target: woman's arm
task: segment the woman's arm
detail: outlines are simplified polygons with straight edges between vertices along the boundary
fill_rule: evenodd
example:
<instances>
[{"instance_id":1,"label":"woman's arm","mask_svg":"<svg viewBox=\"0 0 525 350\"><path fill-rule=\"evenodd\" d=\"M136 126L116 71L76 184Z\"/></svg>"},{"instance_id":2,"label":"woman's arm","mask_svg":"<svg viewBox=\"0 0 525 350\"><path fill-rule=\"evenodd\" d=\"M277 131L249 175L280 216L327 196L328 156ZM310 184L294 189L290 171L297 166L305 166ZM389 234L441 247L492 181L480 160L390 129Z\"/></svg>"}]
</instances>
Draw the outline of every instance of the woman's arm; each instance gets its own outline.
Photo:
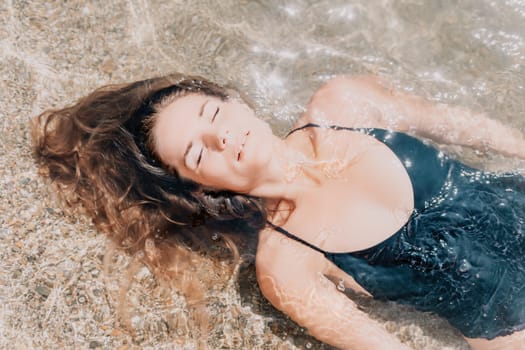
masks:
<instances>
[{"instance_id":1,"label":"woman's arm","mask_svg":"<svg viewBox=\"0 0 525 350\"><path fill-rule=\"evenodd\" d=\"M466 146L485 151L491 149L504 155L517 157L525 159L525 136L518 130L505 125L498 121L487 117L482 113L475 113L462 108L454 107L443 104L435 104L422 98L388 88L386 84L373 77L337 77L329 81L316 92L309 103L308 109L300 122L334 123L348 126L361 127L375 127L392 129L405 132L409 132L432 139L439 143L446 144L456 144Z\"/></svg>"},{"instance_id":2,"label":"woman's arm","mask_svg":"<svg viewBox=\"0 0 525 350\"><path fill-rule=\"evenodd\" d=\"M400 113L406 114L407 123L417 125L416 134L432 139L439 143L446 144L454 144L471 147L483 151L493 150L503 155L525 159L525 136L517 129L505 125L499 121L488 117L483 113L476 113L464 108L449 106L445 104L435 104L422 98L394 92L393 97L399 106Z\"/></svg>"},{"instance_id":3,"label":"woman's arm","mask_svg":"<svg viewBox=\"0 0 525 350\"><path fill-rule=\"evenodd\" d=\"M260 288L267 299L277 308L289 316L300 325L306 327L311 335L323 342L342 349L379 349L401 349L406 350L410 348L403 344L380 324L370 318L356 306L354 302L342 293L338 291L335 285L325 277L323 271L316 272L310 268L317 264L316 260L323 259L325 264L330 264L317 252L298 254L286 252L277 253L273 250L270 256L258 252L257 259L257 276Z\"/></svg>"}]
</instances>

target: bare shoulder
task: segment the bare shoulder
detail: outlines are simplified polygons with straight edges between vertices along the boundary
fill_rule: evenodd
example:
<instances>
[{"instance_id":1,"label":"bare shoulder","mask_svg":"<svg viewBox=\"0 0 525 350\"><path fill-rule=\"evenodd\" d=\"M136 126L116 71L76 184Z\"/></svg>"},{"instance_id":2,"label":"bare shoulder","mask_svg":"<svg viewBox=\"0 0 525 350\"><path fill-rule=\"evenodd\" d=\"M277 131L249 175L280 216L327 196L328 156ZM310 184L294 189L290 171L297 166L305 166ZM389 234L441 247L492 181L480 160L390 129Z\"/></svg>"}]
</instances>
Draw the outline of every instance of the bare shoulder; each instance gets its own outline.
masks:
<instances>
[{"instance_id":1,"label":"bare shoulder","mask_svg":"<svg viewBox=\"0 0 525 350\"><path fill-rule=\"evenodd\" d=\"M333 124L349 127L385 127L385 122L383 116L382 110L391 100L390 88L387 83L374 76L339 76L326 81L314 94L308 104L307 109L297 122L297 127L309 123L315 123L328 125Z\"/></svg>"},{"instance_id":2,"label":"bare shoulder","mask_svg":"<svg viewBox=\"0 0 525 350\"><path fill-rule=\"evenodd\" d=\"M259 242L256 255L256 268L260 271L277 275L284 271L305 271L314 270L322 272L326 270L328 261L322 254L308 247L285 236L271 228L265 228L259 235Z\"/></svg>"},{"instance_id":3,"label":"bare shoulder","mask_svg":"<svg viewBox=\"0 0 525 350\"><path fill-rule=\"evenodd\" d=\"M256 273L259 286L263 294L274 304L279 289L299 287L306 281L314 275L325 273L329 267L329 263L323 255L288 238L270 228L261 231L256 256Z\"/></svg>"}]
</instances>

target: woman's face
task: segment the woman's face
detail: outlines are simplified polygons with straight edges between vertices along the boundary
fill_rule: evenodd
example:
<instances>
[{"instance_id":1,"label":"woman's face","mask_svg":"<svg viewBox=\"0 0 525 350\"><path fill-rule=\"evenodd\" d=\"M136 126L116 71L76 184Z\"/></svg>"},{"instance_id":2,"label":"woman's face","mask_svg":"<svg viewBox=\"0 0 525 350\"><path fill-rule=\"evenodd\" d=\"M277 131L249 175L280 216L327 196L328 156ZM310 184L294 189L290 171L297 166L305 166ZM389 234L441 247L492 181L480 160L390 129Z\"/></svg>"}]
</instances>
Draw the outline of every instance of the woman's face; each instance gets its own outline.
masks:
<instances>
[{"instance_id":1,"label":"woman's face","mask_svg":"<svg viewBox=\"0 0 525 350\"><path fill-rule=\"evenodd\" d=\"M261 176L271 160L273 144L275 138L268 124L256 117L252 109L240 101L234 100L223 101L216 97L192 93L180 97L160 111L153 127L152 134L156 151L161 161L177 170L180 176L209 187L247 193L259 184Z\"/></svg>"}]
</instances>

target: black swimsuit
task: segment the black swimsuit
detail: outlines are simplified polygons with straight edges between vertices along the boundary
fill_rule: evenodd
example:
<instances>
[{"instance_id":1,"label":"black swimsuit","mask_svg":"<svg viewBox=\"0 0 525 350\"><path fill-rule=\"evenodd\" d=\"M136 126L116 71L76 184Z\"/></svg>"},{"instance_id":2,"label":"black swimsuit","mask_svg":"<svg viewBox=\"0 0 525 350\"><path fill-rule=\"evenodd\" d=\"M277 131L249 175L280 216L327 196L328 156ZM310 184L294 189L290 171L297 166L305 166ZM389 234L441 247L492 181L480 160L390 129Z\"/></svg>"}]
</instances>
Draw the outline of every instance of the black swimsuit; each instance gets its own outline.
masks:
<instances>
[{"instance_id":1,"label":"black swimsuit","mask_svg":"<svg viewBox=\"0 0 525 350\"><path fill-rule=\"evenodd\" d=\"M389 147L403 163L413 186L415 208L407 223L398 231L386 240L370 248L356 252L342 253L327 252L301 239L282 228L271 224L279 232L320 252L351 276L377 299L394 301L412 306L419 310L432 312L445 318L467 337L493 339L525 328L525 177L514 173L497 174L474 169L448 157L431 146L407 134L379 129L358 129L335 126L326 126L331 129L358 131L371 135ZM321 127L316 124L308 124L290 133L309 127Z\"/></svg>"}]
</instances>

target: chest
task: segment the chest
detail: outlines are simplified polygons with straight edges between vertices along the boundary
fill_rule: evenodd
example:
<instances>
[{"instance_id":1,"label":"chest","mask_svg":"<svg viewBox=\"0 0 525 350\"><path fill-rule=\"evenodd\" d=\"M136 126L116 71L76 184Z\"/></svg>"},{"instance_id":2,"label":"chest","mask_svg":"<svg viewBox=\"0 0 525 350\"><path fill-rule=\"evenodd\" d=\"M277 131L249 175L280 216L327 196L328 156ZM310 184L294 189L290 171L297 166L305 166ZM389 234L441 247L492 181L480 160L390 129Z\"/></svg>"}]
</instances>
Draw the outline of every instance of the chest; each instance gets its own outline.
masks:
<instances>
[{"instance_id":1,"label":"chest","mask_svg":"<svg viewBox=\"0 0 525 350\"><path fill-rule=\"evenodd\" d=\"M283 227L303 239L326 251L335 252L348 252L362 250L378 244L392 235L404 225L410 216L414 207L414 200L412 186L410 179L402 163L390 149L383 144L364 135L348 136L342 140L332 139L332 145L317 144L317 155L319 162L316 171L319 181L319 185L301 194L297 199L295 208Z\"/></svg>"}]
</instances>

